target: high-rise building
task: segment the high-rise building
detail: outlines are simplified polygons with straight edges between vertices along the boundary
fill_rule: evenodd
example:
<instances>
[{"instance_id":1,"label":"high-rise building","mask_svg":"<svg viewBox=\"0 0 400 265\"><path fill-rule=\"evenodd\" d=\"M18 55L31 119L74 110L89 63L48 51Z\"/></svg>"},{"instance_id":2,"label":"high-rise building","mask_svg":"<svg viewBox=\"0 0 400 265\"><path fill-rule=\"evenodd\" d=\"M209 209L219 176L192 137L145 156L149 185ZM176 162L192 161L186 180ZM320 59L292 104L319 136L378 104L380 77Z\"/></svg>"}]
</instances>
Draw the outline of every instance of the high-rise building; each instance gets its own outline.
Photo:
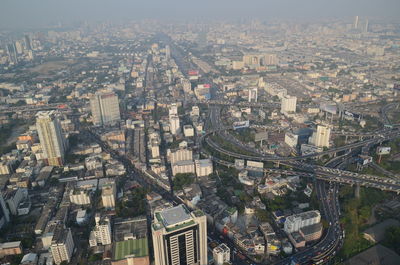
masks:
<instances>
[{"instance_id":1,"label":"high-rise building","mask_svg":"<svg viewBox=\"0 0 400 265\"><path fill-rule=\"evenodd\" d=\"M325 125L317 125L317 129L312 135L309 140L310 143L318 147L329 147L329 143L331 130L330 127L329 127Z\"/></svg>"},{"instance_id":2,"label":"high-rise building","mask_svg":"<svg viewBox=\"0 0 400 265\"><path fill-rule=\"evenodd\" d=\"M206 216L202 211L198 210L191 212L183 205L178 205L178 206L166 209L160 212L155 212L155 215L153 223L151 227L152 231L155 265L205 265L208 263L207 254L207 229Z\"/></svg>"},{"instance_id":3,"label":"high-rise building","mask_svg":"<svg viewBox=\"0 0 400 265\"><path fill-rule=\"evenodd\" d=\"M180 123L179 116L175 115L171 115L169 119L170 123L170 130L172 135L176 135L180 133Z\"/></svg>"},{"instance_id":4,"label":"high-rise building","mask_svg":"<svg viewBox=\"0 0 400 265\"><path fill-rule=\"evenodd\" d=\"M111 182L113 183L108 183L104 185L103 184L102 191L102 195L101 193L103 207L108 208L108 209L115 208L116 192L116 187L115 182Z\"/></svg>"},{"instance_id":5,"label":"high-rise building","mask_svg":"<svg viewBox=\"0 0 400 265\"><path fill-rule=\"evenodd\" d=\"M22 54L23 52L23 46L21 42L20 41L16 41L15 44L15 46L17 54Z\"/></svg>"},{"instance_id":6,"label":"high-rise building","mask_svg":"<svg viewBox=\"0 0 400 265\"><path fill-rule=\"evenodd\" d=\"M110 220L107 216L103 217L101 217L99 213L96 213L95 220L96 223L94 229L91 231L89 239L89 245L92 247L99 245L97 244L104 245L108 245L112 243L111 236L111 224Z\"/></svg>"},{"instance_id":7,"label":"high-rise building","mask_svg":"<svg viewBox=\"0 0 400 265\"><path fill-rule=\"evenodd\" d=\"M248 90L248 102L257 102L258 96L258 92L257 88L251 88L249 89Z\"/></svg>"},{"instance_id":8,"label":"high-rise building","mask_svg":"<svg viewBox=\"0 0 400 265\"><path fill-rule=\"evenodd\" d=\"M102 126L103 125L113 125L121 119L120 114L119 103L118 96L113 92L96 92L90 99L90 103L93 119L94 125Z\"/></svg>"},{"instance_id":9,"label":"high-rise building","mask_svg":"<svg viewBox=\"0 0 400 265\"><path fill-rule=\"evenodd\" d=\"M297 98L293 96L283 96L281 100L281 113L287 113L296 112L296 110Z\"/></svg>"},{"instance_id":10,"label":"high-rise building","mask_svg":"<svg viewBox=\"0 0 400 265\"><path fill-rule=\"evenodd\" d=\"M165 47L165 55L167 60L169 60L171 56L171 52L170 47L171 46L167 45Z\"/></svg>"},{"instance_id":11,"label":"high-rise building","mask_svg":"<svg viewBox=\"0 0 400 265\"><path fill-rule=\"evenodd\" d=\"M32 50L32 47L30 37L27 35L24 36L24 41L26 50Z\"/></svg>"},{"instance_id":12,"label":"high-rise building","mask_svg":"<svg viewBox=\"0 0 400 265\"><path fill-rule=\"evenodd\" d=\"M319 223L321 220L321 216L319 211L315 210L311 211L309 211L298 214L292 215L293 216L288 216L284 224L284 231L287 233L291 233L297 231L304 227Z\"/></svg>"},{"instance_id":13,"label":"high-rise building","mask_svg":"<svg viewBox=\"0 0 400 265\"><path fill-rule=\"evenodd\" d=\"M54 263L58 265L65 261L68 263L72 260L71 259L73 252L74 248L74 244L72 236L71 231L68 227L68 229L63 228L60 224L56 229L53 236L52 242L50 247L54 262Z\"/></svg>"},{"instance_id":14,"label":"high-rise building","mask_svg":"<svg viewBox=\"0 0 400 265\"><path fill-rule=\"evenodd\" d=\"M9 60L9 62L13 64L17 64L18 62L17 54L15 44L13 43L9 43L11 44L7 44L6 49L7 47L7 52Z\"/></svg>"},{"instance_id":15,"label":"high-rise building","mask_svg":"<svg viewBox=\"0 0 400 265\"><path fill-rule=\"evenodd\" d=\"M8 210L2 194L0 192L0 229L10 221L9 211Z\"/></svg>"},{"instance_id":16,"label":"high-rise building","mask_svg":"<svg viewBox=\"0 0 400 265\"><path fill-rule=\"evenodd\" d=\"M230 250L228 246L225 244L223 243L213 249L213 256L214 264L217 265L223 265L228 263L229 261L230 263Z\"/></svg>"},{"instance_id":17,"label":"high-rise building","mask_svg":"<svg viewBox=\"0 0 400 265\"><path fill-rule=\"evenodd\" d=\"M359 16L356 16L354 22L354 29L358 29L359 20Z\"/></svg>"},{"instance_id":18,"label":"high-rise building","mask_svg":"<svg viewBox=\"0 0 400 265\"><path fill-rule=\"evenodd\" d=\"M39 111L36 116L36 126L38 133L40 142L43 152L43 156L47 161L48 165L55 166L62 166L64 162L64 158L66 146L60 123L56 115L56 111Z\"/></svg>"},{"instance_id":19,"label":"high-rise building","mask_svg":"<svg viewBox=\"0 0 400 265\"><path fill-rule=\"evenodd\" d=\"M368 33L369 27L369 20L367 19L365 23L365 30L364 28L365 33Z\"/></svg>"}]
</instances>

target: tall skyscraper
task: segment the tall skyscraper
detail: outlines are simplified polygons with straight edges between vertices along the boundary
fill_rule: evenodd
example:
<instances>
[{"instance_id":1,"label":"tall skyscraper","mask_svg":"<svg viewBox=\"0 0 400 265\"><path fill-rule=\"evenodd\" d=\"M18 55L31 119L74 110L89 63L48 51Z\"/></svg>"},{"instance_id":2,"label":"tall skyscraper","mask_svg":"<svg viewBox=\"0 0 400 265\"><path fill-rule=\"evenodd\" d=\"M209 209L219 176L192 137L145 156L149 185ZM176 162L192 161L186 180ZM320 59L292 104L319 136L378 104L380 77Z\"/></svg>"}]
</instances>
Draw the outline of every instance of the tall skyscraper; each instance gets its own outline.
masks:
<instances>
[{"instance_id":1,"label":"tall skyscraper","mask_svg":"<svg viewBox=\"0 0 400 265\"><path fill-rule=\"evenodd\" d=\"M310 138L309 142L314 145L318 147L329 147L330 134L331 130L330 127L329 127L325 125L317 125L317 129L312 135Z\"/></svg>"},{"instance_id":2,"label":"tall skyscraper","mask_svg":"<svg viewBox=\"0 0 400 265\"><path fill-rule=\"evenodd\" d=\"M66 146L59 121L54 110L50 111L41 111L37 113L36 118L36 126L38 133L40 142L44 156L47 161L48 165L55 166L62 166L64 162L64 158Z\"/></svg>"},{"instance_id":3,"label":"tall skyscraper","mask_svg":"<svg viewBox=\"0 0 400 265\"><path fill-rule=\"evenodd\" d=\"M166 59L169 60L171 56L170 46L168 45L165 46L165 51Z\"/></svg>"},{"instance_id":4,"label":"tall skyscraper","mask_svg":"<svg viewBox=\"0 0 400 265\"><path fill-rule=\"evenodd\" d=\"M359 16L356 16L354 22L354 29L358 29L359 20Z\"/></svg>"},{"instance_id":5,"label":"tall skyscraper","mask_svg":"<svg viewBox=\"0 0 400 265\"><path fill-rule=\"evenodd\" d=\"M15 44L13 43L9 43L11 44L7 44L7 52L9 60L9 62L13 64L17 64L18 62L17 54Z\"/></svg>"},{"instance_id":6,"label":"tall skyscraper","mask_svg":"<svg viewBox=\"0 0 400 265\"><path fill-rule=\"evenodd\" d=\"M10 221L10 214L5 202L2 194L0 192L0 229Z\"/></svg>"},{"instance_id":7,"label":"tall skyscraper","mask_svg":"<svg viewBox=\"0 0 400 265\"><path fill-rule=\"evenodd\" d=\"M369 26L369 20L367 19L365 23L365 30L364 28L366 34L367 32L368 34Z\"/></svg>"},{"instance_id":8,"label":"tall skyscraper","mask_svg":"<svg viewBox=\"0 0 400 265\"><path fill-rule=\"evenodd\" d=\"M96 92L90 99L90 103L94 125L100 126L105 125L112 125L120 120L120 113L118 96L113 92Z\"/></svg>"},{"instance_id":9,"label":"tall skyscraper","mask_svg":"<svg viewBox=\"0 0 400 265\"><path fill-rule=\"evenodd\" d=\"M27 35L25 35L24 38L25 48L28 50L32 50L32 47L30 37Z\"/></svg>"},{"instance_id":10,"label":"tall skyscraper","mask_svg":"<svg viewBox=\"0 0 400 265\"><path fill-rule=\"evenodd\" d=\"M281 113L287 113L296 112L296 110L297 98L293 96L286 96L281 99Z\"/></svg>"},{"instance_id":11,"label":"tall skyscraper","mask_svg":"<svg viewBox=\"0 0 400 265\"><path fill-rule=\"evenodd\" d=\"M198 210L191 212L183 205L178 205L178 206L166 209L160 212L156 212L152 226L151 225L152 231L155 265L205 265L208 263L207 252L207 231L206 216L202 211Z\"/></svg>"}]
</instances>

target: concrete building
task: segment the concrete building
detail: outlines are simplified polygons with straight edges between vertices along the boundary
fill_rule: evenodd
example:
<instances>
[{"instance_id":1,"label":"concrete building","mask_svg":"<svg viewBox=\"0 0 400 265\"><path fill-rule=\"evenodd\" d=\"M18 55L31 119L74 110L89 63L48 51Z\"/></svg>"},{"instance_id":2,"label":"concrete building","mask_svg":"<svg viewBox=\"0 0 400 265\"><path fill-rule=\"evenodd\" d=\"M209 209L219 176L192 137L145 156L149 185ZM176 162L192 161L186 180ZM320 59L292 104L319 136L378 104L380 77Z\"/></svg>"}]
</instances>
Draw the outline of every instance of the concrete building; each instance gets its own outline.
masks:
<instances>
[{"instance_id":1,"label":"concrete building","mask_svg":"<svg viewBox=\"0 0 400 265\"><path fill-rule=\"evenodd\" d=\"M297 98L293 96L283 96L281 100L281 113L285 114L286 113L291 113L296 112L296 110Z\"/></svg>"},{"instance_id":2,"label":"concrete building","mask_svg":"<svg viewBox=\"0 0 400 265\"><path fill-rule=\"evenodd\" d=\"M205 214L199 210L191 212L183 205L178 205L178 206L166 209L155 213L154 221L151 227L152 231L155 265L204 265L208 264L207 251L207 226Z\"/></svg>"},{"instance_id":3,"label":"concrete building","mask_svg":"<svg viewBox=\"0 0 400 265\"><path fill-rule=\"evenodd\" d=\"M173 116L178 115L178 107L176 103L172 103L169 108L169 117Z\"/></svg>"},{"instance_id":4,"label":"concrete building","mask_svg":"<svg viewBox=\"0 0 400 265\"><path fill-rule=\"evenodd\" d=\"M71 259L73 252L74 248L74 244L71 231L70 228L66 229L61 226L59 226L55 231L53 237L51 247L51 252L53 257L54 263L58 265L65 261L68 263L72 260Z\"/></svg>"},{"instance_id":5,"label":"concrete building","mask_svg":"<svg viewBox=\"0 0 400 265\"><path fill-rule=\"evenodd\" d=\"M182 148L175 150L171 150L167 151L167 156L168 156L171 163L172 164L176 163L180 161L184 161L193 160L193 154L192 150L184 148Z\"/></svg>"},{"instance_id":6,"label":"concrete building","mask_svg":"<svg viewBox=\"0 0 400 265\"><path fill-rule=\"evenodd\" d=\"M301 213L299 214L288 216L284 224L284 231L289 234L290 233L297 231L304 227L319 223L321 220L321 216L319 211L315 210L314 211L310 211Z\"/></svg>"},{"instance_id":7,"label":"concrete building","mask_svg":"<svg viewBox=\"0 0 400 265\"><path fill-rule=\"evenodd\" d=\"M298 135L294 134L290 132L286 132L285 135L285 143L289 146L293 148L296 148L298 143Z\"/></svg>"},{"instance_id":8,"label":"concrete building","mask_svg":"<svg viewBox=\"0 0 400 265\"><path fill-rule=\"evenodd\" d=\"M213 172L213 165L211 159L203 159L199 160L195 160L195 167L197 176L201 177L202 176L207 176Z\"/></svg>"},{"instance_id":9,"label":"concrete building","mask_svg":"<svg viewBox=\"0 0 400 265\"><path fill-rule=\"evenodd\" d=\"M184 136L187 137L193 137L194 135L194 129L192 125L184 125L183 129L184 133Z\"/></svg>"},{"instance_id":10,"label":"concrete building","mask_svg":"<svg viewBox=\"0 0 400 265\"><path fill-rule=\"evenodd\" d=\"M175 115L171 115L169 119L170 123L170 128L171 134L176 135L180 133L180 123L179 116Z\"/></svg>"},{"instance_id":11,"label":"concrete building","mask_svg":"<svg viewBox=\"0 0 400 265\"><path fill-rule=\"evenodd\" d=\"M89 205L91 202L90 195L90 191L78 189L73 189L75 190L71 190L69 195L70 199L70 202L79 205Z\"/></svg>"},{"instance_id":12,"label":"concrete building","mask_svg":"<svg viewBox=\"0 0 400 265\"><path fill-rule=\"evenodd\" d=\"M251 88L249 89L248 90L248 102L257 102L258 98L258 89L256 88Z\"/></svg>"},{"instance_id":13,"label":"concrete building","mask_svg":"<svg viewBox=\"0 0 400 265\"><path fill-rule=\"evenodd\" d=\"M330 144L329 143L331 130L330 127L329 127L325 125L317 125L317 129L312 135L309 140L310 143L318 147L329 147Z\"/></svg>"},{"instance_id":14,"label":"concrete building","mask_svg":"<svg viewBox=\"0 0 400 265\"><path fill-rule=\"evenodd\" d=\"M192 110L190 114L192 116L200 116L200 110L198 106L194 106L193 105Z\"/></svg>"},{"instance_id":15,"label":"concrete building","mask_svg":"<svg viewBox=\"0 0 400 265\"><path fill-rule=\"evenodd\" d=\"M116 188L115 182L113 182L111 183L105 184L102 188L102 193L101 198L102 196L102 201L103 207L108 208L108 209L115 208L116 194L117 193Z\"/></svg>"},{"instance_id":16,"label":"concrete building","mask_svg":"<svg viewBox=\"0 0 400 265\"><path fill-rule=\"evenodd\" d=\"M18 255L22 253L22 250L21 241L12 241L14 242L10 242L0 243L0 258L6 256L14 255Z\"/></svg>"},{"instance_id":17,"label":"concrete building","mask_svg":"<svg viewBox=\"0 0 400 265\"><path fill-rule=\"evenodd\" d=\"M111 232L111 224L110 220L107 216L103 216L102 218L98 212L95 217L95 221L96 223L94 229L91 231L89 239L89 243L90 247L93 247L99 245L97 244L104 245L108 245L112 243Z\"/></svg>"},{"instance_id":18,"label":"concrete building","mask_svg":"<svg viewBox=\"0 0 400 265\"><path fill-rule=\"evenodd\" d=\"M103 125L110 125L114 124L120 120L120 113L118 96L113 92L96 92L90 99L90 103L94 125L102 126Z\"/></svg>"},{"instance_id":19,"label":"concrete building","mask_svg":"<svg viewBox=\"0 0 400 265\"><path fill-rule=\"evenodd\" d=\"M194 162L191 160L187 160L185 161L179 161L173 164L171 164L172 168L172 173L175 177L176 174L183 173L195 173L195 169Z\"/></svg>"},{"instance_id":20,"label":"concrete building","mask_svg":"<svg viewBox=\"0 0 400 265\"><path fill-rule=\"evenodd\" d=\"M230 262L230 250L228 246L225 244L223 243L213 249L213 255L214 265L223 265L229 262Z\"/></svg>"},{"instance_id":21,"label":"concrete building","mask_svg":"<svg viewBox=\"0 0 400 265\"><path fill-rule=\"evenodd\" d=\"M64 158L66 147L60 124L55 111L39 111L36 116L36 126L38 133L40 142L44 157L48 165L55 166L62 166L64 162Z\"/></svg>"},{"instance_id":22,"label":"concrete building","mask_svg":"<svg viewBox=\"0 0 400 265\"><path fill-rule=\"evenodd\" d=\"M9 212L6 206L6 204L4 200L3 196L0 192L0 229L7 224L10 220Z\"/></svg>"}]
</instances>

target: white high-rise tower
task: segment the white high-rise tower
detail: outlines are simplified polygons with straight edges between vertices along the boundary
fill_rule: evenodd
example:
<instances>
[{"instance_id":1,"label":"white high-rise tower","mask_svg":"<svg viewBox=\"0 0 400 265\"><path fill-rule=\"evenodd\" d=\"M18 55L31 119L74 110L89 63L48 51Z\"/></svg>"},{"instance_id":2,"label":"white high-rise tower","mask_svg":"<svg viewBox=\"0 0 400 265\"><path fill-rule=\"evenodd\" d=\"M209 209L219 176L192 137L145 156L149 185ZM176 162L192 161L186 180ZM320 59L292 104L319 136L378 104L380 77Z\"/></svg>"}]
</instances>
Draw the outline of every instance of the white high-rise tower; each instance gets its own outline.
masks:
<instances>
[{"instance_id":1,"label":"white high-rise tower","mask_svg":"<svg viewBox=\"0 0 400 265\"><path fill-rule=\"evenodd\" d=\"M58 118L56 117L56 113L53 109L53 111L41 111L37 113L36 118L36 126L38 133L41 146L43 151L44 157L49 165L54 166L62 166L64 162L65 149L66 149L64 138Z\"/></svg>"}]
</instances>

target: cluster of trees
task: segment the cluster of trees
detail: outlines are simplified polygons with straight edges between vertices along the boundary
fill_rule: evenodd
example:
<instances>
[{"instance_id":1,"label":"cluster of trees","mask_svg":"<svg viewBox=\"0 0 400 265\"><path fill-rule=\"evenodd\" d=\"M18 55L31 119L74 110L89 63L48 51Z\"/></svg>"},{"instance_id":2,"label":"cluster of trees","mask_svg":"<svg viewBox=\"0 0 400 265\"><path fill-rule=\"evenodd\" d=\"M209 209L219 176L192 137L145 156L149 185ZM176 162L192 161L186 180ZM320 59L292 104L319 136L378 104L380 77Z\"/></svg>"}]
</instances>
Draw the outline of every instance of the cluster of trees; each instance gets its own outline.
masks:
<instances>
[{"instance_id":1,"label":"cluster of trees","mask_svg":"<svg viewBox=\"0 0 400 265\"><path fill-rule=\"evenodd\" d=\"M174 190L182 190L183 188L183 186L191 184L194 182L194 178L193 174L187 173L179 173L178 175L177 173L173 180L173 184Z\"/></svg>"},{"instance_id":2,"label":"cluster of trees","mask_svg":"<svg viewBox=\"0 0 400 265\"><path fill-rule=\"evenodd\" d=\"M148 190L144 188L140 187L134 189L128 200L119 200L116 205L116 213L118 217L129 218L135 217L146 214L146 203L145 199L148 192Z\"/></svg>"},{"instance_id":3,"label":"cluster of trees","mask_svg":"<svg viewBox=\"0 0 400 265\"><path fill-rule=\"evenodd\" d=\"M385 238L383 242L383 245L387 246L389 248L393 249L396 253L400 255L400 227L398 226L392 226L388 228L387 228L385 232Z\"/></svg>"},{"instance_id":4,"label":"cluster of trees","mask_svg":"<svg viewBox=\"0 0 400 265\"><path fill-rule=\"evenodd\" d=\"M340 254L341 258L348 258L371 246L371 243L363 237L361 231L367 227L371 216L373 206L382 201L390 195L382 191L371 188L361 188L360 193L360 198L354 198L354 187L348 186L343 186L340 190L339 197L344 210L344 216L340 222L344 224L344 228L346 232L346 236L344 244Z\"/></svg>"}]
</instances>

